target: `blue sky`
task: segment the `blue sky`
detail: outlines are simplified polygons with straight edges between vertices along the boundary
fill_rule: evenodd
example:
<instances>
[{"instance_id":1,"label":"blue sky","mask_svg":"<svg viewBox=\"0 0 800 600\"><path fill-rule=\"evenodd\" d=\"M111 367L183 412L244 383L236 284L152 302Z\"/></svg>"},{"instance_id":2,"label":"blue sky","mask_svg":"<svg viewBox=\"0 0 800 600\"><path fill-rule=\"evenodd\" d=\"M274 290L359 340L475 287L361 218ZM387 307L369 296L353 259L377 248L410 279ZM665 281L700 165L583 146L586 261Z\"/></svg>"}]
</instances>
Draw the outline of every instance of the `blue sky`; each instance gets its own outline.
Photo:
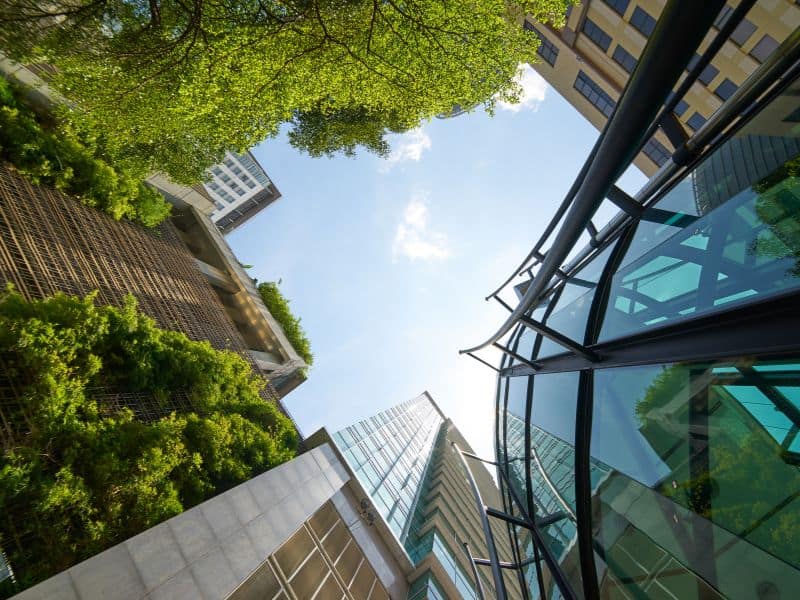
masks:
<instances>
[{"instance_id":1,"label":"blue sky","mask_svg":"<svg viewBox=\"0 0 800 600\"><path fill-rule=\"evenodd\" d=\"M284 400L306 435L324 426L333 431L428 390L478 452L491 457L495 373L457 351L483 340L498 327L506 313L497 303L482 300L530 250L574 179L597 136L597 131L528 67L523 82L527 98L522 105L498 108L493 118L480 111L445 120L436 120L392 140L393 153L386 161L362 152L355 158L313 159L291 148L283 136L262 143L253 151L284 196L227 238L242 263L255 265L249 272L261 281L282 280L281 288L309 336L316 360L307 380ZM626 174L621 186L632 193L645 179L637 172ZM500 359L497 351L488 350L482 355L494 364Z\"/></svg>"}]
</instances>

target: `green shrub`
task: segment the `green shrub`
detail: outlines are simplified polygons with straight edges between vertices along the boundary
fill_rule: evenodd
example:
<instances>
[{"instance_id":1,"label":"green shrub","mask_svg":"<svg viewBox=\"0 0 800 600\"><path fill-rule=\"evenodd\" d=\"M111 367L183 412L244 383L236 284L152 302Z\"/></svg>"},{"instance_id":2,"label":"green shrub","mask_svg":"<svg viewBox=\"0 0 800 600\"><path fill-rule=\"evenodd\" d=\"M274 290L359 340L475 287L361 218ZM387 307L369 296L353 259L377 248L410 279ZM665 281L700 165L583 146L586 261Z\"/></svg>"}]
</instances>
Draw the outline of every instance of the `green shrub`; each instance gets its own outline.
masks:
<instances>
[{"instance_id":1,"label":"green shrub","mask_svg":"<svg viewBox=\"0 0 800 600\"><path fill-rule=\"evenodd\" d=\"M281 326L289 341L300 357L309 365L313 365L313 356L308 338L300 323L300 319L294 316L289 307L289 301L283 296L275 282L266 282L256 286L268 310Z\"/></svg>"},{"instance_id":2,"label":"green shrub","mask_svg":"<svg viewBox=\"0 0 800 600\"><path fill-rule=\"evenodd\" d=\"M289 419L259 395L265 380L255 376L249 363L232 352L215 350L206 342L194 342L181 333L159 329L151 319L138 311L132 298L121 308L95 306L93 295L83 298L60 295L29 303L11 289L0 295L0 348L6 375L18 393L19 407L3 406L8 422L26 424L0 458L0 538L17 577L19 591L255 475L296 456L297 434ZM99 393L118 390L143 393L157 405L178 391L190 397L191 411L169 412L169 404L162 404L165 416L146 423L136 419L130 410L110 407Z\"/></svg>"},{"instance_id":3,"label":"green shrub","mask_svg":"<svg viewBox=\"0 0 800 600\"><path fill-rule=\"evenodd\" d=\"M49 185L76 197L86 204L108 213L115 219L128 218L149 227L155 226L170 214L171 207L160 194L143 183L141 174L135 174L129 171L116 169L102 159L95 140L76 134L70 127L63 125L50 129L42 125L41 118L24 104L5 80L0 77L0 158L9 162L21 173L34 183Z\"/></svg>"}]
</instances>

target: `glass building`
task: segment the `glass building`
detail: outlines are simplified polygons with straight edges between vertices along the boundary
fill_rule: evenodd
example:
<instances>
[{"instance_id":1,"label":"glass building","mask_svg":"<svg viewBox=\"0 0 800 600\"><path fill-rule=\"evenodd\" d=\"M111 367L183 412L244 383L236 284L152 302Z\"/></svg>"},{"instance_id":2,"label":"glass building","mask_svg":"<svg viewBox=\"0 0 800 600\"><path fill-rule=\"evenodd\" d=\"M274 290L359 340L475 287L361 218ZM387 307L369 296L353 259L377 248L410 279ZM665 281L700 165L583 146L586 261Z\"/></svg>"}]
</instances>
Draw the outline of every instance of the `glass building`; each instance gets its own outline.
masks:
<instances>
[{"instance_id":1,"label":"glass building","mask_svg":"<svg viewBox=\"0 0 800 600\"><path fill-rule=\"evenodd\" d=\"M515 288L519 304L488 342L463 352L473 354L492 343L504 352L498 368L496 454L505 512L520 517L509 529L527 598L728 598L783 599L797 597L800 586L800 207L800 32L793 33L702 129L680 141L678 154L634 196L614 185L661 109L661 102L647 108L642 98L667 98L666 74L659 83L637 70L625 93L640 103L621 101L579 179L547 233L514 275L528 274L527 282ZM654 32L643 59L653 66L666 51L678 56L707 33L699 13L683 35ZM600 206L623 209L603 227L589 220ZM696 4L697 13L716 11ZM616 143L620 152L602 152Z\"/></svg>"},{"instance_id":2,"label":"glass building","mask_svg":"<svg viewBox=\"0 0 800 600\"><path fill-rule=\"evenodd\" d=\"M479 553L485 548L479 519L471 500L471 494L458 454L452 449L452 442L469 451L469 446L455 427L441 412L429 395L425 393L335 433L332 438L379 513L401 545L419 574L410 581L409 598L413 600L459 598L475 600L479 595L463 543ZM475 477L482 494L495 505L500 505L499 491L488 471L482 467ZM496 537L504 540L499 552L506 561L513 558L504 527L496 525ZM482 590L491 595L495 586L487 573L480 573Z\"/></svg>"},{"instance_id":3,"label":"glass building","mask_svg":"<svg viewBox=\"0 0 800 600\"><path fill-rule=\"evenodd\" d=\"M372 499L374 504L397 538L404 541L408 536L415 501L422 484L427 465L430 461L437 435L445 418L427 395L421 395L335 433L332 438Z\"/></svg>"}]
</instances>

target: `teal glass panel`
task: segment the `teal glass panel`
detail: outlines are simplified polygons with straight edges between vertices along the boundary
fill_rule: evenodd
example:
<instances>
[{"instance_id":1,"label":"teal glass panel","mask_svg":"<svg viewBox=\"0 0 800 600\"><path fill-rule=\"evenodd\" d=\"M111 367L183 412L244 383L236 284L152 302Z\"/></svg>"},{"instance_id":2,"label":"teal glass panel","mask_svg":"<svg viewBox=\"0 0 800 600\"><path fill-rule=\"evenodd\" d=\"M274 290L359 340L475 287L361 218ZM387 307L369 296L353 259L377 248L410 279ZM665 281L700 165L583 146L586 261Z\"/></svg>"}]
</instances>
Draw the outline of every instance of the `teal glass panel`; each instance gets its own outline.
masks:
<instances>
[{"instance_id":1,"label":"teal glass panel","mask_svg":"<svg viewBox=\"0 0 800 600\"><path fill-rule=\"evenodd\" d=\"M448 544L444 542L438 530L432 529L416 542L413 547L409 548L409 555L415 564L422 560L431 553L437 558L444 572L459 592L464 600L475 600L477 596L471 581L460 566Z\"/></svg>"},{"instance_id":2,"label":"teal glass panel","mask_svg":"<svg viewBox=\"0 0 800 600\"><path fill-rule=\"evenodd\" d=\"M545 543L570 579L580 591L580 570L577 552L577 534L575 510L574 467L575 454L574 449L575 420L579 378L579 372L570 372L538 375L534 377L531 421L530 428L530 466L531 492L535 513L539 517L560 514L563 518L541 529Z\"/></svg>"},{"instance_id":3,"label":"teal glass panel","mask_svg":"<svg viewBox=\"0 0 800 600\"><path fill-rule=\"evenodd\" d=\"M800 282L800 134L779 119L787 105L797 106L796 97L779 97L775 103L717 149L642 216L630 246L611 282L610 294L599 339L605 341L690 317L796 290Z\"/></svg>"},{"instance_id":4,"label":"teal glass panel","mask_svg":"<svg viewBox=\"0 0 800 600\"><path fill-rule=\"evenodd\" d=\"M498 461L502 464L505 460L505 426L506 416L505 408L507 383L508 379L503 376L498 376L497 391L497 416L496 414L497 445L496 452Z\"/></svg>"},{"instance_id":5,"label":"teal glass panel","mask_svg":"<svg viewBox=\"0 0 800 600\"><path fill-rule=\"evenodd\" d=\"M410 587L407 597L408 600L448 600L446 595L431 573L429 571L414 581Z\"/></svg>"},{"instance_id":6,"label":"teal glass panel","mask_svg":"<svg viewBox=\"0 0 800 600\"><path fill-rule=\"evenodd\" d=\"M565 283L552 313L546 321L546 325L580 344L584 343L585 333L588 318L598 281L613 249L612 245L603 251ZM538 357L544 357L566 352L565 348L549 339L543 338Z\"/></svg>"},{"instance_id":7,"label":"teal glass panel","mask_svg":"<svg viewBox=\"0 0 800 600\"><path fill-rule=\"evenodd\" d=\"M793 598L800 587L800 459L797 433L800 422L800 364L782 361L760 362L749 359L724 363L675 364L595 370L591 456L598 477L593 477L593 528L602 596L612 597L741 598Z\"/></svg>"},{"instance_id":8,"label":"teal glass panel","mask_svg":"<svg viewBox=\"0 0 800 600\"><path fill-rule=\"evenodd\" d=\"M508 414L506 424L507 429L508 469L508 474L509 482L514 491L521 502L526 502L525 459L525 423L524 414L521 418L512 414ZM516 511L516 505L512 506Z\"/></svg>"},{"instance_id":9,"label":"teal glass panel","mask_svg":"<svg viewBox=\"0 0 800 600\"><path fill-rule=\"evenodd\" d=\"M508 412L524 419L527 402L528 391L530 376L513 376L507 378L508 392Z\"/></svg>"}]
</instances>

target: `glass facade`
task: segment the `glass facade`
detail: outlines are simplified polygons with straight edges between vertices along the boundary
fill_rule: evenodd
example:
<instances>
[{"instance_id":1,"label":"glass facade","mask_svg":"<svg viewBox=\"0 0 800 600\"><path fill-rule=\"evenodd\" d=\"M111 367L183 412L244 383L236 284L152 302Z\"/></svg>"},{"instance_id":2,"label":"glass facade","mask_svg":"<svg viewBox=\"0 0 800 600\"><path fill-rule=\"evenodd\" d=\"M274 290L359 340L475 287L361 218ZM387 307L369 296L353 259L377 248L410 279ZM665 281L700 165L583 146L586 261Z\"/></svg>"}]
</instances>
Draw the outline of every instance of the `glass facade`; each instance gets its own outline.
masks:
<instances>
[{"instance_id":1,"label":"glass facade","mask_svg":"<svg viewBox=\"0 0 800 600\"><path fill-rule=\"evenodd\" d=\"M462 598L466 600L477 600L478 596L468 560L463 546L464 541L479 554L485 554L481 525L472 500L471 492L458 456L450 446L453 441L464 447L469 447L452 423L443 416L426 393L333 434L333 439L376 508L397 538L411 562L421 570L432 569L413 583L408 598ZM478 485L494 505L500 505L497 487L486 471L485 478ZM494 590L490 574L482 571L481 576L484 590ZM510 547L506 542L504 560L511 560ZM505 536L504 529L498 528L497 536Z\"/></svg>"},{"instance_id":2,"label":"glass facade","mask_svg":"<svg viewBox=\"0 0 800 600\"><path fill-rule=\"evenodd\" d=\"M362 485L369 494L375 506L400 541L406 541L415 502L421 489L426 467L430 459L434 443L444 418L426 396L422 395L346 428L334 434L333 439Z\"/></svg>"},{"instance_id":3,"label":"glass facade","mask_svg":"<svg viewBox=\"0 0 800 600\"><path fill-rule=\"evenodd\" d=\"M526 531L511 527L529 597L654 598L792 598L800 591L800 342L796 341L800 300L800 126L791 118L800 108L800 82L789 82L745 122L657 195L648 199L642 214L623 222L615 233L551 281L527 315L590 351L583 356L520 324L512 334L509 346L534 364L528 366L504 355L498 376L496 450L507 512L519 513L511 492L540 524L541 544Z\"/></svg>"}]
</instances>

